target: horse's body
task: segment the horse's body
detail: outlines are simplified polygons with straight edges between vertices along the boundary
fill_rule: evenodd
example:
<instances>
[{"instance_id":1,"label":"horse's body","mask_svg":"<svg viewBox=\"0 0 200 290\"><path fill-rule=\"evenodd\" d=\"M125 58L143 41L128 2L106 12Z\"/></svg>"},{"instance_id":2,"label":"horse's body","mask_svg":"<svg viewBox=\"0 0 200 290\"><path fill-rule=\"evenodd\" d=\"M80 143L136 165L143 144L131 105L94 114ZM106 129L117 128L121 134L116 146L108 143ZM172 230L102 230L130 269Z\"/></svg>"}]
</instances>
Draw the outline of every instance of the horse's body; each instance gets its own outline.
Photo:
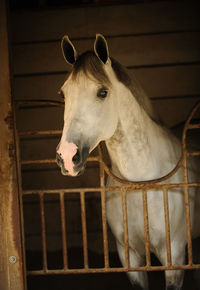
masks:
<instances>
[{"instance_id":1,"label":"horse's body","mask_svg":"<svg viewBox=\"0 0 200 290\"><path fill-rule=\"evenodd\" d=\"M72 44L66 36L63 40L62 45L65 59L73 65L73 70L61 90L66 98L65 109L65 121L62 138L57 150L57 159L63 174L75 176L83 171L88 154L97 146L100 141L105 140L111 160L113 173L120 178L132 181L141 181L159 178L170 172L176 165L181 156L181 144L171 133L157 122L148 98L136 83L132 81L122 67L114 60L109 58L107 44L102 36L98 35L95 44L95 52L88 52L77 58L76 52ZM143 207L141 191L127 193L127 207L130 263L132 267L145 265L145 247ZM186 235L184 195L182 189L169 190L168 198L169 204L170 228L172 263L178 265L184 264L185 258L185 248L187 241ZM148 191L148 209L150 244L150 249L158 258L163 265L167 264L165 223L164 218L163 193L159 191ZM120 193L107 192L107 219L117 242L118 252L123 265L124 263L124 239L123 218ZM174 271L166 271L166 289L181 289L183 281L183 271L178 270ZM149 289L146 272L129 272L131 282L140 289ZM196 193L194 189L190 194L190 210L193 235L198 236L195 225L194 206L200 205L200 201L196 199ZM170 178L168 182L178 183L183 181L182 169L179 169L177 173ZM117 185L116 181L109 177L108 185ZM194 174L191 169L190 175Z\"/></svg>"}]
</instances>

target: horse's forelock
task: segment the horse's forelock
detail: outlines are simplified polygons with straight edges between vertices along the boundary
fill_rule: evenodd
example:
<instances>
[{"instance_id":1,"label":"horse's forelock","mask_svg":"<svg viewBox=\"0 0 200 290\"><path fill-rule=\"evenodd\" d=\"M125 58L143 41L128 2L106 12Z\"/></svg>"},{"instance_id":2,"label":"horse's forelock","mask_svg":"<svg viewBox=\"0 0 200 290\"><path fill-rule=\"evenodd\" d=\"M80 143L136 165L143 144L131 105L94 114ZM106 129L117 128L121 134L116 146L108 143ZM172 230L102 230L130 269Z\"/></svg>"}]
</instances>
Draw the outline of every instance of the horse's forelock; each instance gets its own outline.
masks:
<instances>
[{"instance_id":1,"label":"horse's forelock","mask_svg":"<svg viewBox=\"0 0 200 290\"><path fill-rule=\"evenodd\" d=\"M103 67L103 64L93 51L88 51L78 56L78 57L73 67L72 76L73 79L76 79L80 72L83 72L87 77L96 79L97 81L103 85L105 85L109 86L111 83L108 76Z\"/></svg>"}]
</instances>

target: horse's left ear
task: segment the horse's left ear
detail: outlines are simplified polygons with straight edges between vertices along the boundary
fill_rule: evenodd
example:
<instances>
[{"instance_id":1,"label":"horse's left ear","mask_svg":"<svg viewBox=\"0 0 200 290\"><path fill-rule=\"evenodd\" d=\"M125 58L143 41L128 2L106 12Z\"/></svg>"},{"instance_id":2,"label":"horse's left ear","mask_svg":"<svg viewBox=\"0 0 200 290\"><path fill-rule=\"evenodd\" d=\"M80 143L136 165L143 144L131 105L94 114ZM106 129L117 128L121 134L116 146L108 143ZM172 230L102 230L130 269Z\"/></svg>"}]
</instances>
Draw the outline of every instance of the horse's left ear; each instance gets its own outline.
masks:
<instances>
[{"instance_id":1,"label":"horse's left ear","mask_svg":"<svg viewBox=\"0 0 200 290\"><path fill-rule=\"evenodd\" d=\"M75 48L74 47L74 46L67 35L65 35L62 39L61 43L61 47L62 49L63 55L66 61L67 62L71 65L73 65L75 62L77 58L77 53Z\"/></svg>"},{"instance_id":2,"label":"horse's left ear","mask_svg":"<svg viewBox=\"0 0 200 290\"><path fill-rule=\"evenodd\" d=\"M109 59L109 52L107 42L103 35L99 34L96 34L96 39L94 45L94 49L95 53L100 60L105 64L106 64Z\"/></svg>"}]
</instances>

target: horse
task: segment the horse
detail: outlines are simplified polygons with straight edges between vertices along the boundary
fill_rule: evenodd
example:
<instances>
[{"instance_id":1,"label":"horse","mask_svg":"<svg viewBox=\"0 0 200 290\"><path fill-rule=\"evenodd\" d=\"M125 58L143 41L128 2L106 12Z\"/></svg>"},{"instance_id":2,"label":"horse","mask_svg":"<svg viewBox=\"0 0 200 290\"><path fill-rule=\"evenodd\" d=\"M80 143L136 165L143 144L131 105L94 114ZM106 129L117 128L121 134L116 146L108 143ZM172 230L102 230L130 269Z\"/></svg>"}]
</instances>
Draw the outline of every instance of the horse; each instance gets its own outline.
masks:
<instances>
[{"instance_id":1,"label":"horse","mask_svg":"<svg viewBox=\"0 0 200 290\"><path fill-rule=\"evenodd\" d=\"M63 175L76 177L84 172L88 155L101 141L105 141L111 162L111 170L117 177L129 181L146 181L159 178L169 173L175 167L181 156L182 151L180 141L160 122L153 109L150 100L141 87L134 76L130 75L120 63L110 56L107 42L103 35L97 34L94 44L94 48L79 55L69 37L65 35L60 43L65 61L72 66L72 70L61 88L60 93L65 100L64 123L61 139L56 149L56 159ZM143 208L141 190L127 194L127 209L130 267L139 267L145 264L145 246ZM176 265L183 265L185 260L185 248L187 243L185 222L185 207L183 189L169 189L168 194L172 263ZM163 205L163 194L161 190L149 190L148 195L148 207L150 246L150 251L156 255L163 266L167 264L164 212ZM121 207L121 197L109 190L106 194L106 212L109 225L115 237L119 256L123 266L125 262L124 251L123 217ZM166 290L178 290L182 287L184 275L183 270L165 270ZM142 271L129 271L128 275L134 289L148 290L148 282L147 273ZM199 235L195 221L200 219L195 214L195 206L200 207L200 202L194 189L190 194L190 220L193 237ZM183 182L182 170L180 169L167 181L176 183ZM108 177L107 186L114 186L119 185L117 181Z\"/></svg>"}]
</instances>

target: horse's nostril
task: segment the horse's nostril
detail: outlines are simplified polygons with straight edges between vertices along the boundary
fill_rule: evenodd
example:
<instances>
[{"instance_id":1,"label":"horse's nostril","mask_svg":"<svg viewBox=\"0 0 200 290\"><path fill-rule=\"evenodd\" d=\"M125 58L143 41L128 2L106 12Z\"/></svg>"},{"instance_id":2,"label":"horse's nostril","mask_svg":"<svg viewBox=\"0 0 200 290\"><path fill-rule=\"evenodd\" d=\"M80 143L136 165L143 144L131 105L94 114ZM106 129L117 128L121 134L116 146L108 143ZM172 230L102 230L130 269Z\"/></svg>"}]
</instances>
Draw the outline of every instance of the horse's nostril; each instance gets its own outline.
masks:
<instances>
[{"instance_id":1,"label":"horse's nostril","mask_svg":"<svg viewBox=\"0 0 200 290\"><path fill-rule=\"evenodd\" d=\"M80 153L78 149L76 153L73 157L72 160L75 165L78 165L80 162Z\"/></svg>"},{"instance_id":2,"label":"horse's nostril","mask_svg":"<svg viewBox=\"0 0 200 290\"><path fill-rule=\"evenodd\" d=\"M56 156L56 160L59 165L61 165L63 162L63 160L60 154L57 153Z\"/></svg>"},{"instance_id":3,"label":"horse's nostril","mask_svg":"<svg viewBox=\"0 0 200 290\"><path fill-rule=\"evenodd\" d=\"M57 164L61 167L62 171L64 174L65 176L68 172L68 170L66 170L64 166L64 162L62 158L62 155L57 153L56 154L56 160Z\"/></svg>"}]
</instances>

